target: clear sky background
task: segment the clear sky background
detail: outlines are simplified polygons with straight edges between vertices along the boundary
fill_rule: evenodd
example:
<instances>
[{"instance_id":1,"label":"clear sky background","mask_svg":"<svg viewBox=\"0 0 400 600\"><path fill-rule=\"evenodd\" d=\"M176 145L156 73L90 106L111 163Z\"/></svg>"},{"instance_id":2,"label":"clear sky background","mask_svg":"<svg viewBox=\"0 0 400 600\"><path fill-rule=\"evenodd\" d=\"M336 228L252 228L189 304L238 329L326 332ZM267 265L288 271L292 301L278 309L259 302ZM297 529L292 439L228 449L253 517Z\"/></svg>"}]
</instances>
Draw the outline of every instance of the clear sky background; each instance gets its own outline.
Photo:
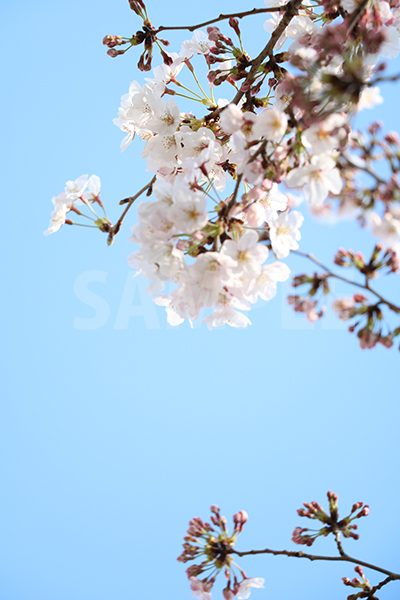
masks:
<instances>
[{"instance_id":1,"label":"clear sky background","mask_svg":"<svg viewBox=\"0 0 400 600\"><path fill-rule=\"evenodd\" d=\"M117 202L147 182L139 142L123 155L119 151L121 133L111 124L121 97L137 74L134 52L114 61L106 56L100 41L105 33L131 34L139 25L125 0L2 1L0 9L2 93L2 202L3 206L2 381L0 420L0 600L119 600L190 599L182 566L175 561L190 516L207 516L210 503L218 503L227 516L244 507L251 516L239 547L291 547L291 530L302 521L294 513L304 500L323 499L327 489L338 491L344 510L359 498L372 504L371 516L362 523L360 543L347 543L349 552L399 571L399 357L395 350L361 351L342 325L331 318L313 327L291 314L285 303L285 290L276 300L252 311L253 326L245 331L169 328L162 310L153 306L140 280L133 280L126 259L131 250L128 226L110 249L99 232L66 227L51 239L42 236L51 208L50 197L62 190L65 180L86 173L100 174L113 218L118 215ZM254 592L254 599L338 600L348 593L339 578L353 575L351 566L316 564L262 557L245 562L249 575L266 577L266 590ZM303 247L329 260L338 245L368 248L368 236L347 223L335 229L308 221L303 230ZM216 0L212 4L152 1L154 23L191 23L224 10L247 9L245 0ZM387 87L385 104L374 112L393 129L399 128L398 89ZM247 27L252 50L263 46L262 18L253 18ZM394 584L381 595L388 600L399 599L400 588ZM333 546L323 542L315 551L334 552ZM292 266L301 272L306 266L293 257Z\"/></svg>"}]
</instances>

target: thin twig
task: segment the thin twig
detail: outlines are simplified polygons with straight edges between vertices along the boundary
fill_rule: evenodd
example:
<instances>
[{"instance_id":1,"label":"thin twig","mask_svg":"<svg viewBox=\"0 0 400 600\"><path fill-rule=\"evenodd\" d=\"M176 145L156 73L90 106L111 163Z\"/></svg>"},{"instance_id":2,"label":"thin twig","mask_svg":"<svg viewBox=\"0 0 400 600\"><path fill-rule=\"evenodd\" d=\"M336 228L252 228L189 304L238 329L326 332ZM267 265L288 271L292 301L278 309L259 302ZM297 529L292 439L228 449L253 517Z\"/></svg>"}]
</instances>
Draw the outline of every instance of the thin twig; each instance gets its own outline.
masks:
<instances>
[{"instance_id":1,"label":"thin twig","mask_svg":"<svg viewBox=\"0 0 400 600\"><path fill-rule=\"evenodd\" d=\"M156 175L154 175L152 179L135 194L128 198L121 200L119 204L121 205L126 204L126 207L117 221L112 227L109 233L107 242L110 246L114 237L118 233L127 214L134 202L145 192L149 192L152 188L156 180Z\"/></svg>"},{"instance_id":2,"label":"thin twig","mask_svg":"<svg viewBox=\"0 0 400 600\"><path fill-rule=\"evenodd\" d=\"M336 273L332 271L318 259L314 255L296 250L292 252L297 255L307 259L316 265L320 268L331 277L353 286L364 290L368 292L378 298L380 302L388 306L392 310L397 313L400 313L400 307L395 305L390 301L385 298L378 292L369 286L369 284L363 284L347 278Z\"/></svg>"},{"instance_id":3,"label":"thin twig","mask_svg":"<svg viewBox=\"0 0 400 600\"><path fill-rule=\"evenodd\" d=\"M400 580L400 574L388 570L371 563L357 559L346 554L343 556L333 556L315 555L298 551L279 550L267 549L263 549L259 550L242 551L232 550L231 553L241 557L253 555L267 554L277 556L284 556L294 558L301 558L313 561L321 561L346 562L362 566L369 569L379 572L388 576L394 581L396 580Z\"/></svg>"},{"instance_id":4,"label":"thin twig","mask_svg":"<svg viewBox=\"0 0 400 600\"><path fill-rule=\"evenodd\" d=\"M394 581L393 577L390 575L382 581L371 589L369 593L369 598L373 599L375 593L381 589L386 585L391 582Z\"/></svg>"},{"instance_id":5,"label":"thin twig","mask_svg":"<svg viewBox=\"0 0 400 600\"><path fill-rule=\"evenodd\" d=\"M238 174L233 194L232 195L230 200L225 209L225 213L226 217L229 216L230 211L233 207L236 201L239 191L243 176L242 174Z\"/></svg>"},{"instance_id":6,"label":"thin twig","mask_svg":"<svg viewBox=\"0 0 400 600\"><path fill-rule=\"evenodd\" d=\"M231 103L238 104L245 94L243 90L243 85L252 84L260 66L266 58L272 54L276 44L291 21L296 15L303 0L292 0L284 6L284 13L278 25L272 34L268 42L264 48L252 62L252 66L244 83L233 99Z\"/></svg>"},{"instance_id":7,"label":"thin twig","mask_svg":"<svg viewBox=\"0 0 400 600\"><path fill-rule=\"evenodd\" d=\"M376 77L376 78L366 83L367 87L371 87L379 83L394 82L396 82L400 80L400 73L399 73L397 74L396 74L385 76Z\"/></svg>"},{"instance_id":8,"label":"thin twig","mask_svg":"<svg viewBox=\"0 0 400 600\"><path fill-rule=\"evenodd\" d=\"M376 180L377 183L382 184L387 184L387 181L381 177L374 171L366 165L358 165L353 162L347 155L342 156L346 162L349 166L357 169L366 173Z\"/></svg>"},{"instance_id":9,"label":"thin twig","mask_svg":"<svg viewBox=\"0 0 400 600\"><path fill-rule=\"evenodd\" d=\"M218 16L209 20L193 25L167 26L162 26L158 27L155 31L156 34L162 31L189 30L188 31L192 32L200 28L225 20L232 18L241 18L254 15L265 13L269 13L282 11L285 7L285 5L283 6L264 8L253 8L253 9L241 12L237 12L228 14L222 13Z\"/></svg>"},{"instance_id":10,"label":"thin twig","mask_svg":"<svg viewBox=\"0 0 400 600\"><path fill-rule=\"evenodd\" d=\"M341 556L346 556L346 554L343 548L342 543L340 539L340 532L338 531L336 531L334 535L335 535L335 540L338 551Z\"/></svg>"}]
</instances>

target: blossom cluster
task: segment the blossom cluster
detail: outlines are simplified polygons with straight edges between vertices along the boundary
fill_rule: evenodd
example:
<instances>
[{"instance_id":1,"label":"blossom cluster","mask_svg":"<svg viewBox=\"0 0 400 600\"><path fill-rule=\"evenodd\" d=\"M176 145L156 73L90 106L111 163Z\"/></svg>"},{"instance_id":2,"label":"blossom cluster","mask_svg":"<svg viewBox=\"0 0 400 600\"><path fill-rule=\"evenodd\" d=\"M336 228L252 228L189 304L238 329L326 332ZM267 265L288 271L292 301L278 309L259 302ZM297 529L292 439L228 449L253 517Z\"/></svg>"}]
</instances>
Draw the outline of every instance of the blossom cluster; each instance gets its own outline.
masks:
<instances>
[{"instance_id":1,"label":"blossom cluster","mask_svg":"<svg viewBox=\"0 0 400 600\"><path fill-rule=\"evenodd\" d=\"M226 518L221 515L219 507L212 505L210 522L204 522L199 516L190 520L188 530L184 540L182 554L177 558L182 563L195 562L186 569L193 595L200 600L211 600L211 591L220 572L222 572L226 581L223 591L223 600L246 600L250 597L252 588L264 588L264 578L248 578L243 570L235 563L233 555L236 541L248 519L247 511L240 511L233 516L233 532L228 531Z\"/></svg>"},{"instance_id":2,"label":"blossom cluster","mask_svg":"<svg viewBox=\"0 0 400 600\"><path fill-rule=\"evenodd\" d=\"M54 207L49 226L44 233L47 235L57 232L64 224L71 224L73 223L68 216L71 212L82 217L83 214L82 209L87 208L91 214L95 214L96 220L99 218L94 207L95 204L102 206L100 195L101 183L99 177L95 175L83 175L74 180L70 180L66 182L64 191L52 199Z\"/></svg>"},{"instance_id":3,"label":"blossom cluster","mask_svg":"<svg viewBox=\"0 0 400 600\"><path fill-rule=\"evenodd\" d=\"M345 538L360 539L357 532L358 526L353 521L369 515L369 506L361 502L354 503L349 514L343 518L339 518L338 507L338 495L329 490L327 494L328 502L328 511L325 511L319 503L315 501L304 503L302 508L298 509L297 514L301 517L307 518L315 521L319 521L322 525L318 530L310 530L309 528L297 527L293 530L292 541L301 545L311 546L320 537L326 537L331 534L335 536L341 534Z\"/></svg>"},{"instance_id":4,"label":"blossom cluster","mask_svg":"<svg viewBox=\"0 0 400 600\"><path fill-rule=\"evenodd\" d=\"M361 566L357 565L354 570L359 577L354 577L350 580L347 576L342 578L344 585L361 590L362 591L348 596L347 600L357 600L362 598L366 598L372 600L379 600L373 595L374 591L369 580L367 579Z\"/></svg>"},{"instance_id":5,"label":"blossom cluster","mask_svg":"<svg viewBox=\"0 0 400 600\"><path fill-rule=\"evenodd\" d=\"M138 208L132 239L138 248L129 260L133 268L147 278L156 303L165 307L170 325L202 319L211 328L223 325L245 327L251 323L247 313L258 300L270 300L277 293L277 284L288 279L291 270L283 260L298 250L304 216L298 209L304 198L314 214L326 214L333 203L354 203L355 173L370 171L371 147L364 146L351 130L351 115L381 99L376 84L386 69L379 58L395 55L399 50L400 8L395 1L375 0L372 4L327 1L313 6L294 0L286 4L278 0L266 0L266 6L273 10L263 26L271 37L263 54L252 60L244 48L238 19L229 18L231 37L212 24L206 30L196 29L192 37L183 42L178 53L169 50L169 42L159 37L167 27L154 28L143 0L132 0L129 5L142 22L142 29L129 37L109 35L102 40L114 57L133 47L143 46L138 69L151 71L155 50L159 50L162 61L144 83L132 82L114 121L125 135L121 148L125 150L137 135L144 144L143 156L153 177L146 199ZM400 248L400 215L397 205L398 139L392 134L379 145L392 169L390 181L379 189L385 207L383 212L371 211L367 220L374 234L387 243L393 253ZM67 192L53 200L56 206L48 232L54 232L64 223L72 223L69 211L93 220L91 225L113 236L116 231L105 214L98 216L92 204L101 204L98 191L89 184L74 198ZM312 321L323 315L314 298L289 297L296 311L305 312ZM177 101L182 97L199 106L199 114L182 110ZM326 278L318 277L311 286L314 291L330 291ZM199 60L208 72L204 84L195 69ZM232 88L236 93L231 102L221 95ZM92 214L84 215L78 207L83 202ZM354 158L356 143L365 155Z\"/></svg>"},{"instance_id":6,"label":"blossom cluster","mask_svg":"<svg viewBox=\"0 0 400 600\"><path fill-rule=\"evenodd\" d=\"M347 150L340 158L340 166L344 185L343 194L335 199L331 198L320 210L320 216L327 218L355 218L363 227L367 227L376 238L387 248L399 253L400 249L400 183L399 179L400 165L400 136L394 131L383 133L381 122L373 122L365 134L359 131L352 132Z\"/></svg>"},{"instance_id":7,"label":"blossom cluster","mask_svg":"<svg viewBox=\"0 0 400 600\"><path fill-rule=\"evenodd\" d=\"M318 320L324 315L326 307L322 303L331 290L330 281L336 277L366 291L370 297L359 291L350 297L337 297L331 306L341 321L350 321L349 332L356 333L361 349L372 349L378 344L391 349L396 338L400 337L400 328L384 318L384 308L388 309L394 316L400 314L400 307L392 303L370 287L370 282L383 275L398 273L400 269L399 257L391 248L386 249L380 244L376 244L369 258L365 258L362 253L340 248L334 258L335 265L342 268L355 270L365 280L364 284L349 280L328 270L321 273L316 272L311 275L301 274L293 278L292 285L297 291L296 295L289 295L288 300L296 312L304 313L311 322ZM301 287L302 293L298 292Z\"/></svg>"},{"instance_id":8,"label":"blossom cluster","mask_svg":"<svg viewBox=\"0 0 400 600\"><path fill-rule=\"evenodd\" d=\"M326 510L317 501L305 502L297 512L298 516L309 519L320 524L318 529L295 527L291 540L296 544L311 547L318 538L332 536L339 555L331 557L316 555L294 550L276 550L269 548L261 550L237 551L235 547L239 536L248 520L247 511L241 510L233 516L233 530L229 531L226 518L221 515L220 509L216 506L211 506L211 515L209 523L198 517L191 518L183 543L183 550L178 560L183 563L191 563L186 571L193 595L200 600L211 600L211 595L219 576L226 582L222 590L223 600L247 600L253 588L264 588L264 579L259 577L248 578L245 573L235 562L236 555L240 557L256 554L262 554L295 558L306 558L313 561L339 560L357 564L357 560L346 554L342 539L359 540L357 521L369 515L369 506L363 502L359 501L353 504L349 513L344 517L339 516L338 497L336 493L327 491L328 509ZM400 579L400 575L394 574L373 588L366 578L360 565L356 565L355 570L359 578L343 578L343 583L347 586L360 589L358 595L349 596L349 600L360 598L369 598L375 600L374 592L393 580ZM391 573L366 562L361 563L381 573Z\"/></svg>"}]
</instances>

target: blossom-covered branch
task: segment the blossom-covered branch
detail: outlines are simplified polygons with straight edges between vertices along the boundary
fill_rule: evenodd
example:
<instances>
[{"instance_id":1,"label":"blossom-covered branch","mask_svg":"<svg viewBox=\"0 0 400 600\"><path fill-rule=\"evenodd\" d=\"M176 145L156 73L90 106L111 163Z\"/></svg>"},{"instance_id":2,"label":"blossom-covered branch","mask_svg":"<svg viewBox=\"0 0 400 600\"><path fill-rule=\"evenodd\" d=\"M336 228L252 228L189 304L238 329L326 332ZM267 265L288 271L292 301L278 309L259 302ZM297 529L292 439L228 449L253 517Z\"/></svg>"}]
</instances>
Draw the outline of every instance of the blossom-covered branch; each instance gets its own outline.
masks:
<instances>
[{"instance_id":1,"label":"blossom-covered branch","mask_svg":"<svg viewBox=\"0 0 400 600\"><path fill-rule=\"evenodd\" d=\"M184 563L193 563L186 569L193 594L201 600L211 600L211 591L215 585L219 574L223 575L226 584L222 591L224 600L248 600L252 588L260 588L264 586L264 578L249 578L240 566L235 563L234 556L241 557L260 555L284 556L312 561L337 562L356 564L355 571L358 576L352 579L344 576L343 583L347 586L360 589L359 593L348 596L348 600L355 600L359 598L376 599L375 593L391 582L400 581L400 574L369 562L352 557L344 551L341 538L358 540L357 526L355 522L369 515L369 507L361 502L354 503L349 514L341 519L338 510L338 497L334 492L328 492L328 512L317 501L306 503L297 512L300 517L308 518L321 524L319 528L311 530L303 527L296 527L292 536L292 541L297 544L309 546L313 545L318 538L333 536L339 555L320 555L299 551L266 549L242 551L235 549L236 542L248 519L246 511L240 511L233 516L233 530L229 531L226 518L222 517L218 507L212 505L210 522L205 522L198 517L191 520L183 545L183 551L178 560ZM385 575L385 579L372 586L364 574L363 568Z\"/></svg>"},{"instance_id":2,"label":"blossom-covered branch","mask_svg":"<svg viewBox=\"0 0 400 600\"><path fill-rule=\"evenodd\" d=\"M340 0L302 4L301 0L267 0L266 7L229 14L189 26L154 26L144 0L130 0L130 6L143 26L132 36L107 35L103 40L111 57L125 54L130 48L142 48L137 67L144 73L152 69L155 52L160 54L161 63L153 69L153 77L142 84L134 81L123 98L115 124L124 132L123 150L138 136L144 143L143 157L151 174L150 182L127 199L122 213L113 225L100 198L100 182L94 175L67 182L64 192L54 199L55 208L48 233L58 230L64 224L78 224L105 232L109 243L117 236L133 204L142 194L146 198L139 206L132 239L138 246L129 263L150 280L150 290L158 304L166 307L168 322L173 325L202 318L209 327L224 326L245 327L251 323L246 314L257 301L273 299L278 284L288 279L290 271L284 260L299 249L304 212L299 211L304 198L315 217L340 216L351 207L355 218L381 241L367 261L357 252L341 250L342 267L353 267L364 277L361 283L322 268L322 274L296 276L295 287L309 283L307 294L288 297L295 309L313 318L322 314L316 303L315 293L328 293L330 278L367 290L374 303L358 293L340 313L359 319L350 326L357 331L362 347L372 347L379 341L389 348L400 331L396 325L383 327L383 308L397 314L397 302L387 300L369 281L378 275L396 274L398 267L397 254L400 244L399 140L392 131L379 139L379 126L371 125L368 138L351 130L352 115L381 101L380 91L372 84L386 77L382 57L394 56L399 50L400 7L382 0ZM269 35L261 51L253 58L247 53L239 19L271 12L263 26ZM193 38L184 41L178 53L170 51L170 41L159 37L162 30L193 29ZM181 98L191 103L189 110L182 110L176 102ZM226 20L229 31L224 33L214 24Z\"/></svg>"}]
</instances>

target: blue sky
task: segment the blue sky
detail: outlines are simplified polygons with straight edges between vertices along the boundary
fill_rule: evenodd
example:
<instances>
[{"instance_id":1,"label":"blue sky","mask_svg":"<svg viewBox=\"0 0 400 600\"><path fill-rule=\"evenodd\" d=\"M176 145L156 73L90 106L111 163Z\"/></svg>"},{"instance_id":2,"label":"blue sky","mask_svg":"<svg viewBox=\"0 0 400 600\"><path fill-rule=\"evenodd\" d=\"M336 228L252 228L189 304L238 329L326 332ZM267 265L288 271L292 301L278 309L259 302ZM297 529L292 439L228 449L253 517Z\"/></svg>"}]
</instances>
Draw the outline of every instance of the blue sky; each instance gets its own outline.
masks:
<instances>
[{"instance_id":1,"label":"blue sky","mask_svg":"<svg viewBox=\"0 0 400 600\"><path fill-rule=\"evenodd\" d=\"M121 95L137 75L133 53L114 61L106 57L100 41L105 33L131 33L138 26L125 1L88 0L13 2L6 0L1 4L2 72L6 82L2 96L3 234L3 389L0 419L0 599L5 600L153 600L157 598L191 598L182 568L176 561L188 519L197 514L207 517L210 503L218 503L227 515L245 507L251 516L239 547L291 547L290 533L299 520L294 512L304 500L322 499L327 489L337 490L345 509L359 498L372 504L371 516L362 523L361 541L347 544L350 553L398 570L398 539L399 451L398 354L394 351L361 352L342 326L332 319L312 327L287 310L284 294L253 312L253 327L244 331L168 328L161 309L153 307L140 280L133 280L127 264L129 228L123 231L111 249L99 233L69 228L48 239L41 235L48 222L51 196L62 190L65 180L86 172L102 175L104 196L112 207L147 180L137 143L126 154L119 154L120 132L111 124ZM245 563L249 574L266 577L266 590L253 592L256 599L336 600L347 595L339 577L352 574L351 566L314 564L260 557ZM328 259L339 245L365 245L369 240L347 223L336 230L309 222L303 230L303 246ZM154 22L193 22L227 9L227 2L218 0L208 7L175 1L154 4ZM387 102L374 113L393 129L400 127L395 88L386 88ZM254 50L263 45L262 19L253 19L247 28ZM387 600L399 598L395 584L381 595ZM229 10L248 8L244 0L229 1ZM320 552L330 552L328 544L321 543Z\"/></svg>"}]
</instances>

